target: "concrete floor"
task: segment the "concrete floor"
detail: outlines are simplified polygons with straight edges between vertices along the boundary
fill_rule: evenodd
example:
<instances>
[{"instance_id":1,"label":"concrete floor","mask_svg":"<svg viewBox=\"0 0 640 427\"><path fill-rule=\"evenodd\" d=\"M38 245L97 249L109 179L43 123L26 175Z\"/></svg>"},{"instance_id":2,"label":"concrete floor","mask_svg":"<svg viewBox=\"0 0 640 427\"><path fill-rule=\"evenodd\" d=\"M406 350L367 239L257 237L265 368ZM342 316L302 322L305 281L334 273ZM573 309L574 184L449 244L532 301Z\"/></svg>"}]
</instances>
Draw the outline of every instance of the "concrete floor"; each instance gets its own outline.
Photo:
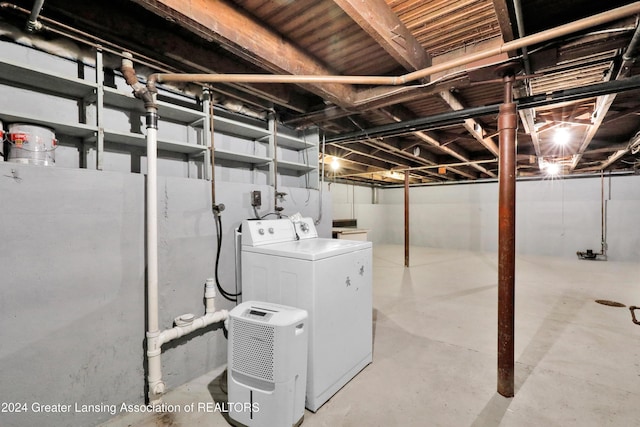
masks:
<instances>
[{"instance_id":1,"label":"concrete floor","mask_svg":"<svg viewBox=\"0 0 640 427\"><path fill-rule=\"evenodd\" d=\"M629 309L595 304L596 299L614 300L627 305L640 305L640 264L562 259L537 256L518 256L516 263L516 396L508 400L496 393L497 255L412 247L410 269L403 268L403 247L379 244L374 250L374 361L315 413L305 412L304 426L559 426L640 426L640 325L633 325ZM200 411L192 414L173 413L115 418L102 426L229 426L222 414ZM167 394L165 402L180 405L225 400L220 388L223 367Z\"/></svg>"}]
</instances>

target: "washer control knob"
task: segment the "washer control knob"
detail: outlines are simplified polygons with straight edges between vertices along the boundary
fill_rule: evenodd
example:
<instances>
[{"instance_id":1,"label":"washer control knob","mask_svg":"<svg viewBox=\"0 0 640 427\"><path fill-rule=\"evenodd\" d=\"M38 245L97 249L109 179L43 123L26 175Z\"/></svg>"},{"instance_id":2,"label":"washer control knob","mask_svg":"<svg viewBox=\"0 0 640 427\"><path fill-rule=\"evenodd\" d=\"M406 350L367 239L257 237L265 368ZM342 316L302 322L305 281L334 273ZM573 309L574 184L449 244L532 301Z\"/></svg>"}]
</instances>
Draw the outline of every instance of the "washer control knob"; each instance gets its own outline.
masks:
<instances>
[{"instance_id":1,"label":"washer control knob","mask_svg":"<svg viewBox=\"0 0 640 427\"><path fill-rule=\"evenodd\" d=\"M307 223L303 222L300 225L301 230L305 233L309 232L309 225Z\"/></svg>"},{"instance_id":2,"label":"washer control knob","mask_svg":"<svg viewBox=\"0 0 640 427\"><path fill-rule=\"evenodd\" d=\"M270 234L274 234L274 230L273 227L270 227L268 230L268 231Z\"/></svg>"},{"instance_id":3,"label":"washer control knob","mask_svg":"<svg viewBox=\"0 0 640 427\"><path fill-rule=\"evenodd\" d=\"M258 232L260 235L264 235L265 233L264 229L263 228L259 228L261 229L258 229Z\"/></svg>"}]
</instances>

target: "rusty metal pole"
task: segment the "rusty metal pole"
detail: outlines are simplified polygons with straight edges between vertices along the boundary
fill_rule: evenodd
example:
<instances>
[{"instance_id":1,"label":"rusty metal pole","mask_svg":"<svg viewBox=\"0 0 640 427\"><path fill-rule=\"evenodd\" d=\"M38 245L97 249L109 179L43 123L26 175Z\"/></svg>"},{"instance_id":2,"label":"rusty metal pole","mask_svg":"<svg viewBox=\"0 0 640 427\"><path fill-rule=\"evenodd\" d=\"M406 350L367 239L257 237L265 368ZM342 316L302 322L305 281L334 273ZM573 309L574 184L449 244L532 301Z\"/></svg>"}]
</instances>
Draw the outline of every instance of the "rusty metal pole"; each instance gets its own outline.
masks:
<instances>
[{"instance_id":1,"label":"rusty metal pole","mask_svg":"<svg viewBox=\"0 0 640 427\"><path fill-rule=\"evenodd\" d=\"M409 171L405 171L404 182L404 266L409 267L409 228Z\"/></svg>"},{"instance_id":2,"label":"rusty metal pole","mask_svg":"<svg viewBox=\"0 0 640 427\"><path fill-rule=\"evenodd\" d=\"M517 119L516 106L513 102L512 86L515 79L513 73L504 74L504 104L500 106L500 111L498 120L499 136L499 221L498 244L498 379L497 390L503 397L514 397L514 327L515 279L515 226L516 142Z\"/></svg>"}]
</instances>

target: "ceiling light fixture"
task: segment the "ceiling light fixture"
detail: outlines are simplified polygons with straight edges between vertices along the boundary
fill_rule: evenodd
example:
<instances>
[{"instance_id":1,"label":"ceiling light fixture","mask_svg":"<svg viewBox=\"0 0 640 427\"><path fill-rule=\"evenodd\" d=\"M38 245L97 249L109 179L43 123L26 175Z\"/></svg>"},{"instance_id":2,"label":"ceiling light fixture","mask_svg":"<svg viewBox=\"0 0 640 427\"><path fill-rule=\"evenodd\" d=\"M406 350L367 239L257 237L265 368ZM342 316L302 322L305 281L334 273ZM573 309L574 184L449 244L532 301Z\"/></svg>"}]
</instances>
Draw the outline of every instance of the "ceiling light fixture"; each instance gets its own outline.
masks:
<instances>
[{"instance_id":1,"label":"ceiling light fixture","mask_svg":"<svg viewBox=\"0 0 640 427\"><path fill-rule=\"evenodd\" d=\"M558 163L546 163L545 170L546 174L550 176L558 176L560 173L561 169L561 165Z\"/></svg>"},{"instance_id":2,"label":"ceiling light fixture","mask_svg":"<svg viewBox=\"0 0 640 427\"><path fill-rule=\"evenodd\" d=\"M336 171L340 168L340 164L337 157L334 157L331 163L331 166L332 170Z\"/></svg>"},{"instance_id":3,"label":"ceiling light fixture","mask_svg":"<svg viewBox=\"0 0 640 427\"><path fill-rule=\"evenodd\" d=\"M571 134L567 128L558 128L557 130L556 128L553 138L554 142L558 145L564 146L565 145L570 141L571 135Z\"/></svg>"}]
</instances>

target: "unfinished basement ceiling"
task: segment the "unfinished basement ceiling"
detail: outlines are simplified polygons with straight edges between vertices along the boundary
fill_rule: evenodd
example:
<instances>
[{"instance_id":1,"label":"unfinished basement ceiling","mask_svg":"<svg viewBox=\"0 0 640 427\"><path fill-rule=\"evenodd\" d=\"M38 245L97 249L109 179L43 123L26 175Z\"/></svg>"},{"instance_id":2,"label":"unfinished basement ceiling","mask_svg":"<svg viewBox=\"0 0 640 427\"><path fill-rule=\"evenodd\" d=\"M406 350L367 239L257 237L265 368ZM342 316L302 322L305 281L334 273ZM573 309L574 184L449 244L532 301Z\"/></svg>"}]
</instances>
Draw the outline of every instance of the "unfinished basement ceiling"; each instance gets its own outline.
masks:
<instances>
[{"instance_id":1,"label":"unfinished basement ceiling","mask_svg":"<svg viewBox=\"0 0 640 427\"><path fill-rule=\"evenodd\" d=\"M435 122L420 128L402 128L401 124L416 119L448 117L453 111L500 104L504 88L495 69L501 64L513 60L518 71L515 95L520 104L577 89L620 80L618 93L595 92L556 101L537 102L532 108L519 108L517 171L519 176L548 177L549 165L557 165L564 176L604 171L635 172L640 168L640 95L636 78L640 71L634 60L640 51L632 40L638 26L638 16L632 14L605 24L463 65L402 86L380 87L336 83L280 84L214 84L217 100L231 100L259 113L275 111L280 121L295 128L320 127L326 136L325 161L338 157L341 167L331 177L384 185L400 183L407 168L412 183L455 182L497 177L497 109L467 117ZM270 0L99 0L90 2L75 0L46 0L41 15L154 58L181 72L383 76L397 76L496 47L510 41L633 3L629 1L473 0ZM566 145L559 146L554 138L559 128L568 133ZM17 22L25 16L3 12L2 18ZM16 5L30 9L33 1L15 1ZM380 136L374 133L379 128L390 129Z\"/></svg>"}]
</instances>

